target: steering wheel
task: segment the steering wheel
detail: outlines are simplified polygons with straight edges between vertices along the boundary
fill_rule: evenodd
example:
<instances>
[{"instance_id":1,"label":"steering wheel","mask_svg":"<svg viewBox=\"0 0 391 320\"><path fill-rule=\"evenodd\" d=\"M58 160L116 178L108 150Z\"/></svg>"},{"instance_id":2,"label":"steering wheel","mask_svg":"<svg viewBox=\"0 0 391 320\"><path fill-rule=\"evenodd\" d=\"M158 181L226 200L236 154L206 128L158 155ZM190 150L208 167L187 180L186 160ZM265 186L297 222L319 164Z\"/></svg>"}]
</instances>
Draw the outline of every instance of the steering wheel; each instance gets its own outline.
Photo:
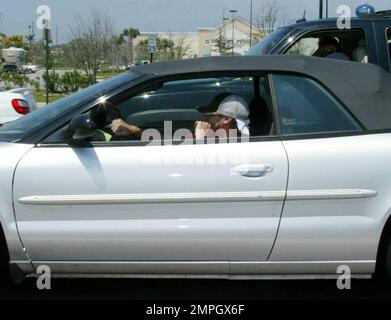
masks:
<instances>
[{"instance_id":1,"label":"steering wheel","mask_svg":"<svg viewBox=\"0 0 391 320\"><path fill-rule=\"evenodd\" d=\"M129 138L125 137L121 137L117 136L112 132L111 125L114 120L121 119L122 117L121 113L119 109L112 107L114 108L109 108L106 112L106 126L104 127L104 131L105 131L111 135L112 135L112 137L111 141L116 141L129 140Z\"/></svg>"},{"instance_id":2,"label":"steering wheel","mask_svg":"<svg viewBox=\"0 0 391 320\"><path fill-rule=\"evenodd\" d=\"M119 110L117 108L113 107L111 108L109 108L106 113L106 123L111 125L111 124L114 120L119 119L121 118L121 114Z\"/></svg>"}]
</instances>

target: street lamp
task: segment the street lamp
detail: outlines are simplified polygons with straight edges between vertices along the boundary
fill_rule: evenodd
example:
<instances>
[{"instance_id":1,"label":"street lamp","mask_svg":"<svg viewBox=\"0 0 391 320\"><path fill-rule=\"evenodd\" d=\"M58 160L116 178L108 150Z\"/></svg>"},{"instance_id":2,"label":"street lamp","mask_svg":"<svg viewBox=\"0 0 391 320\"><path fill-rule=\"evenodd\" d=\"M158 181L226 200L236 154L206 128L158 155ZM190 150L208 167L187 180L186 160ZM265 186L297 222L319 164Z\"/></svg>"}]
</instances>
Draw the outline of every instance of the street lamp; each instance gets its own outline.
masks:
<instances>
[{"instance_id":1,"label":"street lamp","mask_svg":"<svg viewBox=\"0 0 391 320\"><path fill-rule=\"evenodd\" d=\"M43 26L44 26L43 30L44 34L45 54L46 75L46 105L50 104L49 103L49 63L50 55L51 29L51 24L50 20L46 19L43 22Z\"/></svg>"},{"instance_id":2,"label":"street lamp","mask_svg":"<svg viewBox=\"0 0 391 320\"><path fill-rule=\"evenodd\" d=\"M223 21L224 31L224 37L226 37L226 22L230 19L226 17L223 17Z\"/></svg>"},{"instance_id":3,"label":"street lamp","mask_svg":"<svg viewBox=\"0 0 391 320\"><path fill-rule=\"evenodd\" d=\"M229 11L232 15L232 56L234 56L234 50L235 44L234 40L235 24L235 14L239 11L235 10L231 10Z\"/></svg>"},{"instance_id":4,"label":"street lamp","mask_svg":"<svg viewBox=\"0 0 391 320\"><path fill-rule=\"evenodd\" d=\"M31 63L32 61L31 55L32 43L32 34L31 29L32 31L32 26L30 25L28 26L29 30L29 39L28 37L29 44L29 48L27 52L27 63L29 63L31 58Z\"/></svg>"},{"instance_id":5,"label":"street lamp","mask_svg":"<svg viewBox=\"0 0 391 320\"><path fill-rule=\"evenodd\" d=\"M329 0L326 0L326 18L329 18Z\"/></svg>"},{"instance_id":6,"label":"street lamp","mask_svg":"<svg viewBox=\"0 0 391 320\"><path fill-rule=\"evenodd\" d=\"M319 0L319 19L323 19L323 0Z\"/></svg>"}]
</instances>

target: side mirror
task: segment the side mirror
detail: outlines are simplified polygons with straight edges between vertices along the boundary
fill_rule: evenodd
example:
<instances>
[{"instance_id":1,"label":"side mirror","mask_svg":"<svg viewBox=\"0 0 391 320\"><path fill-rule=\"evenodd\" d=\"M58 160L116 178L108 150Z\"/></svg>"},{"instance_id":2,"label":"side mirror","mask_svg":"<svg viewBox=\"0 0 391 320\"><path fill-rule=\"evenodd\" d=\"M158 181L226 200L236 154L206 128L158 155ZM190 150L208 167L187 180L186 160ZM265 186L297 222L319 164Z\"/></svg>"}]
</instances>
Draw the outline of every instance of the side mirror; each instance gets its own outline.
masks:
<instances>
[{"instance_id":1,"label":"side mirror","mask_svg":"<svg viewBox=\"0 0 391 320\"><path fill-rule=\"evenodd\" d=\"M76 144L81 144L86 143L92 141L94 137L95 131L97 129L97 125L95 123L91 118L91 114L89 113L78 115L72 119L68 126L67 131L67 136L69 143Z\"/></svg>"}]
</instances>

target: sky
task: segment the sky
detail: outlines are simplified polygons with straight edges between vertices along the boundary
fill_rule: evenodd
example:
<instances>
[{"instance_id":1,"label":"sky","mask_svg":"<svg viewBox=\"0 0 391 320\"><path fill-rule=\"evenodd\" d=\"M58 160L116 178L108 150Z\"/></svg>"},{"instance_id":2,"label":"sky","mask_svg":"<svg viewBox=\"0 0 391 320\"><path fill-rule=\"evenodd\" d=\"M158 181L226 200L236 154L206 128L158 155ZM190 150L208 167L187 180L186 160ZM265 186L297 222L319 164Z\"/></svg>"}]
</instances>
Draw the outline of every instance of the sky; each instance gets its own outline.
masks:
<instances>
[{"instance_id":1,"label":"sky","mask_svg":"<svg viewBox=\"0 0 391 320\"><path fill-rule=\"evenodd\" d=\"M250 0L0 0L0 31L8 35L21 34L28 35L28 26L37 19L36 8L41 5L47 5L51 8L52 18L52 25L58 25L59 42L69 41L69 29L78 17L88 17L95 9L110 15L114 23L114 32L119 33L125 28L133 27L145 32L169 31L174 32L194 32L200 27L214 27L222 22L224 8L227 16L230 9L238 9L238 15L248 20L250 16ZM281 14L294 21L302 17L305 8L307 11L307 19L318 18L318 0L277 0L281 9ZM354 12L357 6L367 2L371 4L378 10L391 9L391 0L329 0L330 8L330 16L336 16L336 8L342 4L349 5ZM261 9L269 0L253 0L254 6L254 17Z\"/></svg>"}]
</instances>

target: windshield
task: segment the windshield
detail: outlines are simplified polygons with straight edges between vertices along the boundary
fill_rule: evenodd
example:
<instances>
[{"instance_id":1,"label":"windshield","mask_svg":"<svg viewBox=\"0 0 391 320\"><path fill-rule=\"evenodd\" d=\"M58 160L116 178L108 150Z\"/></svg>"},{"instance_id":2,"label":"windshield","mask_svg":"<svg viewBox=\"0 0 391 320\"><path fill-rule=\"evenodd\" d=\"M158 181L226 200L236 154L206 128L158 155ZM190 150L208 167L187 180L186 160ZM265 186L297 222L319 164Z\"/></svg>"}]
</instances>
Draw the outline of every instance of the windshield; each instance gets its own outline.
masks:
<instances>
[{"instance_id":1,"label":"windshield","mask_svg":"<svg viewBox=\"0 0 391 320\"><path fill-rule=\"evenodd\" d=\"M284 27L278 29L272 33L270 34L250 50L248 51L247 55L253 56L266 55L269 53L272 48L289 34L291 30L292 29L288 27Z\"/></svg>"},{"instance_id":2,"label":"windshield","mask_svg":"<svg viewBox=\"0 0 391 320\"><path fill-rule=\"evenodd\" d=\"M139 74L131 72L127 72L110 79L94 85L39 109L14 121L7 123L0 127L0 141L10 142L24 138L31 132L46 124L49 121L69 112L80 105L89 101L92 101L108 93L113 89L129 83L141 77Z\"/></svg>"}]
</instances>

